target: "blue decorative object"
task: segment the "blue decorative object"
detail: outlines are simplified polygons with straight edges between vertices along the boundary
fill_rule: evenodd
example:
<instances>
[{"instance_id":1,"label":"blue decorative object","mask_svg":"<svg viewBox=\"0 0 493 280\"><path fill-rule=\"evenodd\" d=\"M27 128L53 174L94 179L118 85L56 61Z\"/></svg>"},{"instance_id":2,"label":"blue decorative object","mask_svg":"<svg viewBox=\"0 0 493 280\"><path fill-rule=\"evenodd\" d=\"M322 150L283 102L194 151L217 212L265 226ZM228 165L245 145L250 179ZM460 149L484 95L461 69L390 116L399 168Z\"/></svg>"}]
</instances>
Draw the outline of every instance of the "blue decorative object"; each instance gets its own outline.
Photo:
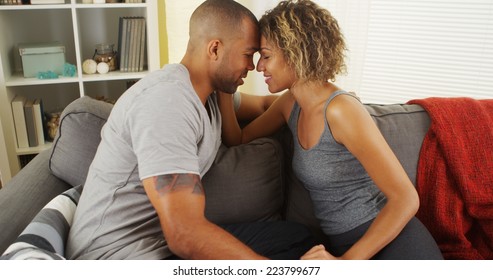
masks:
<instances>
[{"instance_id":1,"label":"blue decorative object","mask_svg":"<svg viewBox=\"0 0 493 280\"><path fill-rule=\"evenodd\" d=\"M65 62L63 72L63 76L68 77L74 77L76 74L76 66Z\"/></svg>"},{"instance_id":2,"label":"blue decorative object","mask_svg":"<svg viewBox=\"0 0 493 280\"><path fill-rule=\"evenodd\" d=\"M37 74L37 78L42 80L47 79L56 79L58 78L58 74L52 71L48 71L44 72L38 72Z\"/></svg>"}]
</instances>

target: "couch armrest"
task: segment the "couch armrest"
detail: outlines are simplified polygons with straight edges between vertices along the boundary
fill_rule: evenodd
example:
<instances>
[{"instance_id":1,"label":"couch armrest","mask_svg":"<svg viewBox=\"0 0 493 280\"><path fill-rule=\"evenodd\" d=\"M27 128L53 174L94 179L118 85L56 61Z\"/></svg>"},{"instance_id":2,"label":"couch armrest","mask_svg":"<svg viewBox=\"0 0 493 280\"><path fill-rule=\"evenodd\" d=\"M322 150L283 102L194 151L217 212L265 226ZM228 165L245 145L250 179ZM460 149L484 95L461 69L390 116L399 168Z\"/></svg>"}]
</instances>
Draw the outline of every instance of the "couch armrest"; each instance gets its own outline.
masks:
<instances>
[{"instance_id":1,"label":"couch armrest","mask_svg":"<svg viewBox=\"0 0 493 280\"><path fill-rule=\"evenodd\" d=\"M18 236L41 209L52 199L57 195L70 188L71 186L52 175L48 167L51 148L39 154L4 186L0 191L0 252L4 252L7 248Z\"/></svg>"}]
</instances>

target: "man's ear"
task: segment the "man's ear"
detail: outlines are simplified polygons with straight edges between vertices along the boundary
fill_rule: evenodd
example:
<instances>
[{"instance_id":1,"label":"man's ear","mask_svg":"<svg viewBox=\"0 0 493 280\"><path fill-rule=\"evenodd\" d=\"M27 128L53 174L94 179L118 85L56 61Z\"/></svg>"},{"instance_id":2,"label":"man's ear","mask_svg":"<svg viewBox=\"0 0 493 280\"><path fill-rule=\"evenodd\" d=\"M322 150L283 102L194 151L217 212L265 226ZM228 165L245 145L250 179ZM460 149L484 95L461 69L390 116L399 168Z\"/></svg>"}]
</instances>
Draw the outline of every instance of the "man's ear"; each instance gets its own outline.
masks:
<instances>
[{"instance_id":1,"label":"man's ear","mask_svg":"<svg viewBox=\"0 0 493 280\"><path fill-rule=\"evenodd\" d=\"M222 44L220 40L211 40L207 46L207 51L208 55L211 60L216 61L219 59L220 51L221 47L222 49Z\"/></svg>"}]
</instances>

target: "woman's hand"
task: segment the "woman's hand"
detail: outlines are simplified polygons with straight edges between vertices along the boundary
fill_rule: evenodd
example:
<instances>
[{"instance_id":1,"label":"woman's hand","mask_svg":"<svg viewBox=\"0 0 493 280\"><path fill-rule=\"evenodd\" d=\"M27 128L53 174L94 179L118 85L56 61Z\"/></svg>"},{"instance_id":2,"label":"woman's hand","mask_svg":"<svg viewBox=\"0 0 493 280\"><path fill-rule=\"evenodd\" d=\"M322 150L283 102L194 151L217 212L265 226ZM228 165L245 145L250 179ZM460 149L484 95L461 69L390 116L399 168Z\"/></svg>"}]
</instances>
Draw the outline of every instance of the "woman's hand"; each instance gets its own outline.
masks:
<instances>
[{"instance_id":1,"label":"woman's hand","mask_svg":"<svg viewBox=\"0 0 493 280\"><path fill-rule=\"evenodd\" d=\"M301 257L301 260L337 260L339 259L335 257L327 251L325 249L324 245L316 245L307 252Z\"/></svg>"}]
</instances>

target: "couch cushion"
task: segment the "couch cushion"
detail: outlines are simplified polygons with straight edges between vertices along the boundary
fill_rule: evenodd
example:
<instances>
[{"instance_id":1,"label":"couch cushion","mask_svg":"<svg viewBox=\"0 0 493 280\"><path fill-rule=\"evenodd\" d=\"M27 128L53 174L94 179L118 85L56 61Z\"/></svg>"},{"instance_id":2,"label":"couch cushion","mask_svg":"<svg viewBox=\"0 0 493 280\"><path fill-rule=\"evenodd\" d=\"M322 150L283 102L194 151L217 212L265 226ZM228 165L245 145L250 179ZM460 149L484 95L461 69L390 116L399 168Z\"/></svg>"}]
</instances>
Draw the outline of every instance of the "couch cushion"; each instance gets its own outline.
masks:
<instances>
[{"instance_id":1,"label":"couch cushion","mask_svg":"<svg viewBox=\"0 0 493 280\"><path fill-rule=\"evenodd\" d=\"M271 220L280 219L283 202L283 153L279 142L270 138L261 138L246 144L229 148L221 146L213 165L203 179L203 183L206 195L206 215L211 221L221 224Z\"/></svg>"},{"instance_id":2,"label":"couch cushion","mask_svg":"<svg viewBox=\"0 0 493 280\"><path fill-rule=\"evenodd\" d=\"M416 179L416 173L419 154L424 137L427 132L430 125L430 120L426 111L418 105L395 104L389 105L380 105L368 104L366 107L372 117L395 154L406 171L413 184L415 185Z\"/></svg>"},{"instance_id":3,"label":"couch cushion","mask_svg":"<svg viewBox=\"0 0 493 280\"><path fill-rule=\"evenodd\" d=\"M93 159L101 138L100 133L102 127L105 123L112 109L113 105L87 97L83 97L74 101L65 108L60 118L59 128L54 140L52 153L49 166L54 175L73 186L83 184L87 175L88 169Z\"/></svg>"},{"instance_id":4,"label":"couch cushion","mask_svg":"<svg viewBox=\"0 0 493 280\"><path fill-rule=\"evenodd\" d=\"M283 198L282 192L283 180L283 155L279 142L269 138L262 138L245 145L228 148L222 145L208 173L202 178L206 193L206 214L209 219L217 223L228 223L278 219L280 215ZM50 168L54 175L74 186L84 184L87 173L100 141L100 131L111 111L113 105L87 97L83 97L76 100L66 107L61 116L59 130L53 144L53 149L50 160Z\"/></svg>"},{"instance_id":5,"label":"couch cushion","mask_svg":"<svg viewBox=\"0 0 493 280\"><path fill-rule=\"evenodd\" d=\"M429 128L430 122L428 115L424 109L417 105L396 104L390 105L384 105L366 104L365 106L406 171L414 185L416 181L416 172L420 149L425 135ZM283 145L285 150L288 163L286 167L287 200L286 207L286 219L303 223L310 227L316 234L323 235L319 227L319 223L313 212L313 205L307 191L292 172L290 161L292 157L292 138L288 129L282 132Z\"/></svg>"}]
</instances>

